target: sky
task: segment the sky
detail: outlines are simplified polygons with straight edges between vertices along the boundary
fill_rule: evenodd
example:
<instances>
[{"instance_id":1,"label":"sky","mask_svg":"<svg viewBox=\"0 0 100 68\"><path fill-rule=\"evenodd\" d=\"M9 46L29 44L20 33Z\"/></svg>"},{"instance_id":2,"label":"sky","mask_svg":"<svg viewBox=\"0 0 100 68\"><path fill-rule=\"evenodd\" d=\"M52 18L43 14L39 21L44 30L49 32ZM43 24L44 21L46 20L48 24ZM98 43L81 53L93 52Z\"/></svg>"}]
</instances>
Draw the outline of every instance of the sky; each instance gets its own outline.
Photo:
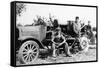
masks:
<instances>
[{"instance_id":1,"label":"sky","mask_svg":"<svg viewBox=\"0 0 100 68\"><path fill-rule=\"evenodd\" d=\"M57 20L58 18L58 22L61 24L66 24L68 20L75 20L75 17L78 16L79 16L80 20L86 24L87 24L88 21L91 21L91 26L95 27L96 25L96 8L87 7L83 7L71 6L66 6L52 5L37 4L27 4L26 2L25 6L26 4L26 11L23 11L20 17L17 17L17 23L19 23L23 25L30 24L34 23L33 19L36 19L36 15L38 15L42 17L44 17L48 19L49 19L49 15L50 13L52 17L53 15Z\"/></svg>"}]
</instances>

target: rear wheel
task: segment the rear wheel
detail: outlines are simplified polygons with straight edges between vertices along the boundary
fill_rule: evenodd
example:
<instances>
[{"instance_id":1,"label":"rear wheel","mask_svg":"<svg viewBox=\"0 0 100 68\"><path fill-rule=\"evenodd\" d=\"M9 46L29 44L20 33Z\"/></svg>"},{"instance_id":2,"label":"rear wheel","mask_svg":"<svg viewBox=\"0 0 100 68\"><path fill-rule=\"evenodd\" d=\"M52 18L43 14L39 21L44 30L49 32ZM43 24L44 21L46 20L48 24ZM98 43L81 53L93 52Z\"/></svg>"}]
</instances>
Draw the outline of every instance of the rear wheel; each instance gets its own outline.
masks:
<instances>
[{"instance_id":1,"label":"rear wheel","mask_svg":"<svg viewBox=\"0 0 100 68\"><path fill-rule=\"evenodd\" d=\"M29 41L24 42L20 48L19 51L18 56L19 54L19 58L21 62L27 64L31 64L38 58L39 52L39 47L37 43L36 42L32 40L27 40Z\"/></svg>"}]
</instances>

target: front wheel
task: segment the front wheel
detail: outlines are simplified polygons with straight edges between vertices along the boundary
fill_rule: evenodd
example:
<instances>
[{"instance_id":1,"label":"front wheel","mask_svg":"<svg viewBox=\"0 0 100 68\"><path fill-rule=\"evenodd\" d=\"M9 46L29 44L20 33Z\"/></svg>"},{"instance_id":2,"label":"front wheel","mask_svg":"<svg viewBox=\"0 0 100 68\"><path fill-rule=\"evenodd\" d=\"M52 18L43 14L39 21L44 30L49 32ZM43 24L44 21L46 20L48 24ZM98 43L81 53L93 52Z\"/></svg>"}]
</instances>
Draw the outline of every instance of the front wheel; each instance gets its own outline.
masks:
<instances>
[{"instance_id":1,"label":"front wheel","mask_svg":"<svg viewBox=\"0 0 100 68\"><path fill-rule=\"evenodd\" d=\"M89 42L87 38L85 37L81 37L80 40L80 45L82 49L82 51L87 52L89 47L88 41Z\"/></svg>"},{"instance_id":2,"label":"front wheel","mask_svg":"<svg viewBox=\"0 0 100 68\"><path fill-rule=\"evenodd\" d=\"M20 61L25 64L33 64L34 61L38 58L39 52L39 46L36 42L32 40L27 40L29 41L24 42L20 48L19 51L19 53L18 53Z\"/></svg>"}]
</instances>

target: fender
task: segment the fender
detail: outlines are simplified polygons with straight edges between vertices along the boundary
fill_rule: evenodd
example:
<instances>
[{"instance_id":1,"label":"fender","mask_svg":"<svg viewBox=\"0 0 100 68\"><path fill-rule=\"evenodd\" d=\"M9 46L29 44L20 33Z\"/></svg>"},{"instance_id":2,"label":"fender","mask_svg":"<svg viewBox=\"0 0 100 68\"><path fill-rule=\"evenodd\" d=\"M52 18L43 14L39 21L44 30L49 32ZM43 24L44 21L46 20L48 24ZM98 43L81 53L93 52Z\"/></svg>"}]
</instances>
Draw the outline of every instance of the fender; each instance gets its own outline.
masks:
<instances>
[{"instance_id":1,"label":"fender","mask_svg":"<svg viewBox=\"0 0 100 68\"><path fill-rule=\"evenodd\" d=\"M29 40L33 40L34 41L38 43L36 44L38 44L40 48L45 49L44 45L38 40L31 36L26 36L28 37L22 37L17 39L22 41L20 42L23 43Z\"/></svg>"}]
</instances>

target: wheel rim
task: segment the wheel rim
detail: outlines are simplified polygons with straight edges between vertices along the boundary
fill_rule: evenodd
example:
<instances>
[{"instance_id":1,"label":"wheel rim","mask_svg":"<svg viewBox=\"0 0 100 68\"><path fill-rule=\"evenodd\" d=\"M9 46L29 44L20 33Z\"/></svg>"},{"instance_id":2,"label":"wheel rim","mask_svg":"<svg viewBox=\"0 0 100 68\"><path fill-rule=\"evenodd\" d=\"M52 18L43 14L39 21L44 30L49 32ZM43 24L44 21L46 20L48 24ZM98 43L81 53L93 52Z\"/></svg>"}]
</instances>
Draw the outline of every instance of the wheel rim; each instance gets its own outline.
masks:
<instances>
[{"instance_id":1,"label":"wheel rim","mask_svg":"<svg viewBox=\"0 0 100 68\"><path fill-rule=\"evenodd\" d=\"M82 44L82 48L85 49L87 46L87 41L83 40Z\"/></svg>"},{"instance_id":2,"label":"wheel rim","mask_svg":"<svg viewBox=\"0 0 100 68\"><path fill-rule=\"evenodd\" d=\"M39 53L38 46L35 42L31 41L27 41L29 42L24 43L22 48L21 49L20 53L23 61L27 64L31 64L38 56L38 51Z\"/></svg>"},{"instance_id":3,"label":"wheel rim","mask_svg":"<svg viewBox=\"0 0 100 68\"><path fill-rule=\"evenodd\" d=\"M88 42L87 38L83 37L81 40L81 44L80 44L82 48L83 49L87 48L88 44Z\"/></svg>"}]
</instances>

